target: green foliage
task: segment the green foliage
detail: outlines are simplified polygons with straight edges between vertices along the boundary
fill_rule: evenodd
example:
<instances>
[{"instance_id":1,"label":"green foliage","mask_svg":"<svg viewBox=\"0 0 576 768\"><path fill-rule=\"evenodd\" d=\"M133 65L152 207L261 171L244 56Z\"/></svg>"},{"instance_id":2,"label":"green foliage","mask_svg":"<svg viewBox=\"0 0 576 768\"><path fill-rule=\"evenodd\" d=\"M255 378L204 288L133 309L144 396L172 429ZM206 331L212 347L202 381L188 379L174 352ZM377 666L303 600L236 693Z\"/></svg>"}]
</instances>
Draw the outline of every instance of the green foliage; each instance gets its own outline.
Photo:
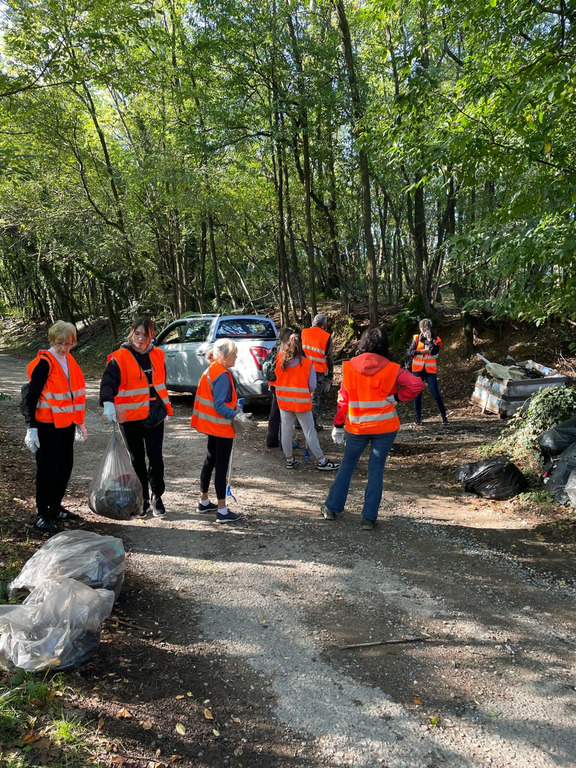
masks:
<instances>
[{"instance_id":1,"label":"green foliage","mask_svg":"<svg viewBox=\"0 0 576 768\"><path fill-rule=\"evenodd\" d=\"M391 328L389 335L390 346L391 350L398 359L402 358L409 345L411 336L418 331L418 322L424 315L424 310L421 296L412 295L404 308L394 315Z\"/></svg>"},{"instance_id":2,"label":"green foliage","mask_svg":"<svg viewBox=\"0 0 576 768\"><path fill-rule=\"evenodd\" d=\"M540 472L543 464L543 458L537 440L539 436L576 414L576 387L550 387L537 391L530 399L527 405L514 414L499 438L490 448L489 455L507 454L523 471Z\"/></svg>"}]
</instances>

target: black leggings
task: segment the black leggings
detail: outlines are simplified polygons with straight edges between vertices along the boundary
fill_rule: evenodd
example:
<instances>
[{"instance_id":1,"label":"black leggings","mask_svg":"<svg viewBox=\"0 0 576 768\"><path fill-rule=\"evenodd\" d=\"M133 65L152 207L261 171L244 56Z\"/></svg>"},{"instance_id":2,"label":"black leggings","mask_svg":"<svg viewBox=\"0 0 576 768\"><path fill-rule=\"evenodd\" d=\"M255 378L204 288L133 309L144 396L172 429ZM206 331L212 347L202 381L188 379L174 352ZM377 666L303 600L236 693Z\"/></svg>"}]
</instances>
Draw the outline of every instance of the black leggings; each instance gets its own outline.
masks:
<instances>
[{"instance_id":1,"label":"black leggings","mask_svg":"<svg viewBox=\"0 0 576 768\"><path fill-rule=\"evenodd\" d=\"M121 427L134 469L142 485L144 500L149 500L151 491L154 496L161 497L165 489L163 450L164 422L153 428L149 429L145 428L141 421L128 421L121 424ZM148 469L146 465L146 455L148 459Z\"/></svg>"},{"instance_id":2,"label":"black leggings","mask_svg":"<svg viewBox=\"0 0 576 768\"><path fill-rule=\"evenodd\" d=\"M63 428L57 428L51 423L37 423L40 446L36 453L36 504L38 514L49 518L56 518L63 500L73 467L74 453L75 423Z\"/></svg>"},{"instance_id":3,"label":"black leggings","mask_svg":"<svg viewBox=\"0 0 576 768\"><path fill-rule=\"evenodd\" d=\"M207 452L206 458L201 472L200 481L201 493L208 493L212 473L215 469L215 477L214 482L216 493L217 500L225 499L226 495L227 480L228 468L233 445L233 438L223 437L208 435Z\"/></svg>"}]
</instances>

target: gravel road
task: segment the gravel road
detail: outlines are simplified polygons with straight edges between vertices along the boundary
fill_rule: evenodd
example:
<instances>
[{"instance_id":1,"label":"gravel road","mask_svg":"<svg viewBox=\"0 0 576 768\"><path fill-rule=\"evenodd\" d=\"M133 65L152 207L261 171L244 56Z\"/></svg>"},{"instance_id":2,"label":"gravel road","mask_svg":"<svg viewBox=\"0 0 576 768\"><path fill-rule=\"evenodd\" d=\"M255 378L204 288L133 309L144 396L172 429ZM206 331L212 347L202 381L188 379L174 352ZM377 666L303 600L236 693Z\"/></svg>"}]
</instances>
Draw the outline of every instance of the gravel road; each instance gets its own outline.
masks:
<instances>
[{"instance_id":1,"label":"gravel road","mask_svg":"<svg viewBox=\"0 0 576 768\"><path fill-rule=\"evenodd\" d=\"M192 637L185 616L174 610L175 631L186 644L208 643L219 653L256 676L272 702L270 716L279 726L298 732L320 766L415 768L491 766L495 768L552 768L576 766L576 685L574 661L574 564L560 547L545 547L533 530L538 521L524 509L518 514L498 502L482 502L462 494L454 477L463 446L477 444L488 435L479 414L469 409L450 415L455 425L448 436L435 425L418 434L403 426L387 469L383 506L377 531L361 531L360 512L365 463L353 484L349 508L341 521L328 522L317 515L332 478L309 467L289 472L278 450L266 450L264 416L251 433L238 439L234 455L232 487L247 521L236 527L218 526L195 512L206 439L189 429L191 399L175 396L175 415L167 426L165 453L167 472L167 519L112 524L131 554L128 568L172 594L182 593L197 606ZM78 445L72 486L80 495L85 491L111 431L100 419L96 382L89 382L86 444ZM17 405L26 362L2 353L0 357L1 390L15 398L0 404L8 423L25 435ZM345 645L393 639L411 642L343 649ZM339 456L327 430L319 435L329 456ZM33 461L23 445L22 460ZM96 519L85 507L85 518Z\"/></svg>"}]
</instances>

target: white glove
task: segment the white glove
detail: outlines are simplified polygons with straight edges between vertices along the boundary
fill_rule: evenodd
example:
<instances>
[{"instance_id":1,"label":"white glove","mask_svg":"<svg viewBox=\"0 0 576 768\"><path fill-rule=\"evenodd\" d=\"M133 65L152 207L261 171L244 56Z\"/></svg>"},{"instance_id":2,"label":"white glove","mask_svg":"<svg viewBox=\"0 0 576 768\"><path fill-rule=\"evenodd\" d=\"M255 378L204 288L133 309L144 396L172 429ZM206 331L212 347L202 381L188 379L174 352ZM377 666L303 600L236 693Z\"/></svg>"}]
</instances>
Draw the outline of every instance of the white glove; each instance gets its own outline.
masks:
<instances>
[{"instance_id":1,"label":"white glove","mask_svg":"<svg viewBox=\"0 0 576 768\"><path fill-rule=\"evenodd\" d=\"M117 418L115 406L113 402L108 401L104 403L104 407L103 416L104 420L111 422L117 422Z\"/></svg>"},{"instance_id":2,"label":"white glove","mask_svg":"<svg viewBox=\"0 0 576 768\"><path fill-rule=\"evenodd\" d=\"M77 424L75 430L75 442L82 442L86 441L87 437L87 430L84 424Z\"/></svg>"},{"instance_id":3,"label":"white glove","mask_svg":"<svg viewBox=\"0 0 576 768\"><path fill-rule=\"evenodd\" d=\"M332 439L334 443L342 446L345 442L346 435L344 427L333 427L331 435Z\"/></svg>"},{"instance_id":4,"label":"white glove","mask_svg":"<svg viewBox=\"0 0 576 768\"><path fill-rule=\"evenodd\" d=\"M29 450L34 454L40 446L37 428L28 428L25 436L24 441Z\"/></svg>"}]
</instances>

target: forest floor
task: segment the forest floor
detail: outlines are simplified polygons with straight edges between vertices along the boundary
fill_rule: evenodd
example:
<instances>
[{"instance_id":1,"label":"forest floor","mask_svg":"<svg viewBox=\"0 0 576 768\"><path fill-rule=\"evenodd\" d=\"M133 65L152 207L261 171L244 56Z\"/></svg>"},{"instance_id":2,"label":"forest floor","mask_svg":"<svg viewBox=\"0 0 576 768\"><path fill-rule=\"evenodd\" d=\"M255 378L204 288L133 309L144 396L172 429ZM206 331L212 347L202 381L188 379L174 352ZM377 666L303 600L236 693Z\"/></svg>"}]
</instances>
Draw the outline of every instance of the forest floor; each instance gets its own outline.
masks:
<instances>
[{"instance_id":1,"label":"forest floor","mask_svg":"<svg viewBox=\"0 0 576 768\"><path fill-rule=\"evenodd\" d=\"M361 531L360 517L367 462L362 458L343 519L331 523L318 515L332 478L310 465L287 471L280 450L265 448L266 410L254 409L258 427L236 440L231 486L246 520L236 526L220 526L195 511L206 439L190 429L191 397L173 396L175 414L166 429L167 518L113 523L89 512L86 488L111 434L97 407L97 379L90 379L87 415L88 441L77 446L67 506L82 515L81 528L121 537L128 555L126 581L111 618L105 623L100 650L91 662L67 673L62 703L66 716L84 725L92 746L91 764L137 766L181 765L185 768L316 768L332 766L406 768L471 767L514 768L574 766L576 751L576 688L575 669L576 519L571 511L528 493L502 503L463 494L456 476L460 465L479 459L482 447L499 435L505 422L469 403L480 361L462 358L460 333L455 325L441 332L446 342L438 375L452 425L443 430L431 399L424 396L424 427L414 430L412 406L400 406L402 427L386 467L384 495L376 531ZM0 400L0 493L3 564L26 560L44 541L33 535L34 461L22 442L25 429L17 406L27 360L0 351L0 390L12 399ZM508 354L573 371L573 361L561 359L551 333L532 338L510 332L503 337L477 338L479 352L498 362ZM0 751L0 765L73 765L63 745L49 737L23 751L22 736ZM332 444L328 427L319 435L327 455L337 459L342 449ZM326 405L324 424L331 424L335 399ZM44 715L40 710L34 727L40 734ZM11 676L0 672L0 684Z\"/></svg>"}]
</instances>

